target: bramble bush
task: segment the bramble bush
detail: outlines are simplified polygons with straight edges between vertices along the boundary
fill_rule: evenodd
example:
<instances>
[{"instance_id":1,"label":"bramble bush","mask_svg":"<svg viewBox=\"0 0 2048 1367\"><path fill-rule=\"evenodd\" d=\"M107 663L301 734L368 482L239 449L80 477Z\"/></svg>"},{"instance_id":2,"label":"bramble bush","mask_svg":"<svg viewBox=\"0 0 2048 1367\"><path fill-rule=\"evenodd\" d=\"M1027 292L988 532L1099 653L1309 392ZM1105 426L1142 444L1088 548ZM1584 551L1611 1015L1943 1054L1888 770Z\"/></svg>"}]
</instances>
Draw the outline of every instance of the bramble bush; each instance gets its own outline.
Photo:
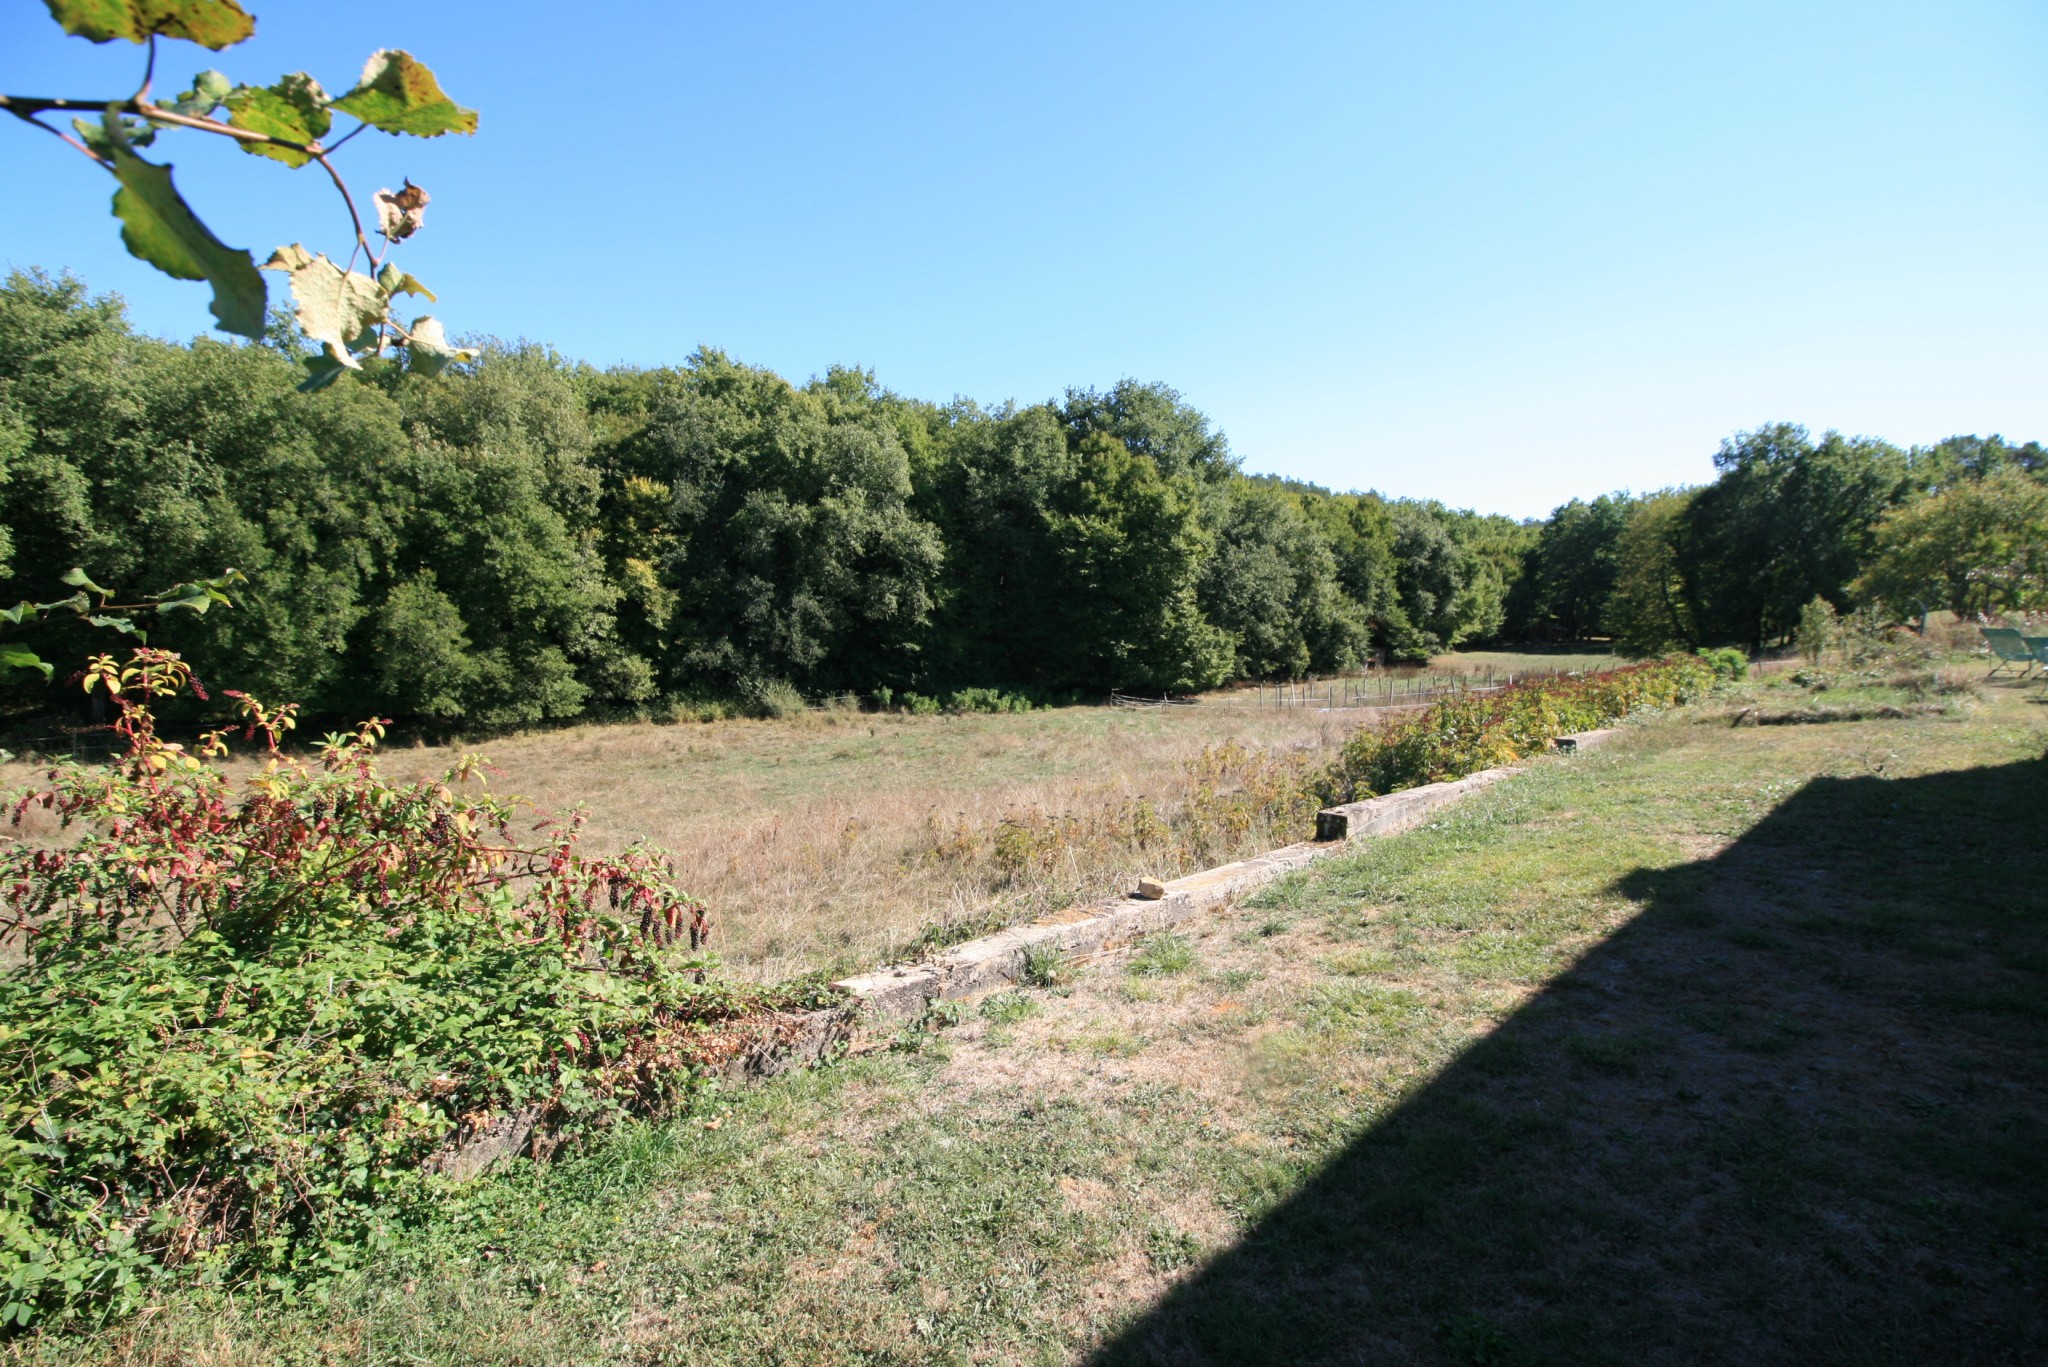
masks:
<instances>
[{"instance_id":1,"label":"bramble bush","mask_svg":"<svg viewBox=\"0 0 2048 1367\"><path fill-rule=\"evenodd\" d=\"M1469 693L1444 699L1418 714L1377 728L1359 730L1344 746L1330 772L1329 785L1334 801L1350 801L1458 777L1506 764L1546 749L1556 737L1602 726L1643 708L1668 706L1689 701L1708 691L1716 676L1712 666L1695 656L1677 656L1599 674L1535 680L1489 694Z\"/></svg>"},{"instance_id":2,"label":"bramble bush","mask_svg":"<svg viewBox=\"0 0 2048 1367\"><path fill-rule=\"evenodd\" d=\"M158 738L152 707L178 693L204 694L176 654L142 647L125 662L101 655L82 676L113 703L126 759L108 767L61 765L11 807L15 825L38 808L76 835L17 841L0 852L0 928L22 956L0 979L0 1324L94 1321L136 1309L165 1278L201 1275L284 1284L337 1267L392 1238L444 1182L427 1161L507 1110L537 1107L550 1137L670 1106L750 1037L742 1018L804 1002L808 989L740 987L710 979L704 908L674 887L668 857L644 846L603 858L578 851L580 816L559 822L481 788L482 761L468 757L440 783L392 784L373 765L379 720L322 741L311 764L279 751L294 712L229 694L268 754L239 790L220 766L226 735L208 732L193 752Z\"/></svg>"}]
</instances>

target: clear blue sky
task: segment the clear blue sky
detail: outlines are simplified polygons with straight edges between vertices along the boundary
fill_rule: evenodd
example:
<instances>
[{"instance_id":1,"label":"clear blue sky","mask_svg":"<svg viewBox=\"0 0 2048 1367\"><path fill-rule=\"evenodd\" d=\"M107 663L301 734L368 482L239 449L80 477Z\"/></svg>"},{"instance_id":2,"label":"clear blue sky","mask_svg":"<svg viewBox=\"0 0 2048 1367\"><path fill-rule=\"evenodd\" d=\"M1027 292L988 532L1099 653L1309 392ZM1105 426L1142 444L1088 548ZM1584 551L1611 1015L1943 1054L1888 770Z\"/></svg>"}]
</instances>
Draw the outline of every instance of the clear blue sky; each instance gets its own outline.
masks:
<instances>
[{"instance_id":1,"label":"clear blue sky","mask_svg":"<svg viewBox=\"0 0 2048 1367\"><path fill-rule=\"evenodd\" d=\"M1574 495L1704 480L1721 436L1776 419L1917 443L1967 431L2048 438L2048 8L2035 0L1339 4L441 3L353 10L253 0L258 38L219 56L169 44L171 85L208 64L250 81L305 67L338 92L373 46L406 46L483 116L478 137L425 143L366 133L342 154L359 191L411 177L434 193L427 231L404 251L452 330L531 337L598 364L678 362L703 343L800 380L838 362L866 366L901 393L1029 402L1125 376L1169 382L1225 429L1249 469L1529 516ZM111 183L75 152L10 120L0 126L0 262L68 269L127 297L140 327L182 338L207 323L204 287L169 282L123 253L105 207ZM325 183L189 134L159 141L193 202L230 244L338 248L345 224ZM95 96L131 89L140 51L64 38L33 0L0 9L0 90Z\"/></svg>"}]
</instances>

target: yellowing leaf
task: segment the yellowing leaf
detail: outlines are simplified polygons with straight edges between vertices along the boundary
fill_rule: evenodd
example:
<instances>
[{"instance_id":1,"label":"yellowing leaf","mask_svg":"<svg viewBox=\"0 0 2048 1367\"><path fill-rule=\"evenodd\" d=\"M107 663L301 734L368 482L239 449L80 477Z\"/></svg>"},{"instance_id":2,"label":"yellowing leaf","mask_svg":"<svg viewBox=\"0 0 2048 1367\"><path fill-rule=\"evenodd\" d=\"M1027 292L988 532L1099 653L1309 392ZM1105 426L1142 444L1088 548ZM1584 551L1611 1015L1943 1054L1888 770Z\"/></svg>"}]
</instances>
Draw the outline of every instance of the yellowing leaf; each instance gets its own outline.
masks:
<instances>
[{"instance_id":1,"label":"yellowing leaf","mask_svg":"<svg viewBox=\"0 0 2048 1367\"><path fill-rule=\"evenodd\" d=\"M68 33L101 43L118 38L140 44L153 35L190 40L217 51L251 37L256 21L234 0L45 0L52 17Z\"/></svg>"},{"instance_id":2,"label":"yellowing leaf","mask_svg":"<svg viewBox=\"0 0 2048 1367\"><path fill-rule=\"evenodd\" d=\"M475 133L478 121L477 112L456 105L441 89L431 70L402 50L381 50L369 57L357 86L334 102L334 106L383 131L431 138L450 132Z\"/></svg>"},{"instance_id":3,"label":"yellowing leaf","mask_svg":"<svg viewBox=\"0 0 2048 1367\"><path fill-rule=\"evenodd\" d=\"M395 264L387 263L382 267L377 278L379 285L388 296L395 296L401 293L425 297L430 301L437 302L437 297L412 275L399 269Z\"/></svg>"},{"instance_id":4,"label":"yellowing leaf","mask_svg":"<svg viewBox=\"0 0 2048 1367\"><path fill-rule=\"evenodd\" d=\"M375 345L371 333L385 318L385 295L371 277L342 269L325 256L309 254L297 243L277 250L263 268L286 272L290 279L297 319L308 337L322 344L325 354L339 365L353 369L361 368L351 352Z\"/></svg>"},{"instance_id":5,"label":"yellowing leaf","mask_svg":"<svg viewBox=\"0 0 2048 1367\"><path fill-rule=\"evenodd\" d=\"M267 290L248 251L224 246L192 212L173 186L170 166L151 164L135 156L117 134L108 147L115 175L121 186L113 198L113 213L123 224L123 241L131 253L177 279L210 281L214 289L211 309L221 329L253 338L262 337Z\"/></svg>"},{"instance_id":6,"label":"yellowing leaf","mask_svg":"<svg viewBox=\"0 0 2048 1367\"><path fill-rule=\"evenodd\" d=\"M325 135L332 123L326 94L315 79L302 72L287 75L269 87L237 87L225 97L231 126L302 144L313 143ZM312 160L308 154L291 148L243 141L240 145L246 153L269 157L295 168Z\"/></svg>"}]
</instances>

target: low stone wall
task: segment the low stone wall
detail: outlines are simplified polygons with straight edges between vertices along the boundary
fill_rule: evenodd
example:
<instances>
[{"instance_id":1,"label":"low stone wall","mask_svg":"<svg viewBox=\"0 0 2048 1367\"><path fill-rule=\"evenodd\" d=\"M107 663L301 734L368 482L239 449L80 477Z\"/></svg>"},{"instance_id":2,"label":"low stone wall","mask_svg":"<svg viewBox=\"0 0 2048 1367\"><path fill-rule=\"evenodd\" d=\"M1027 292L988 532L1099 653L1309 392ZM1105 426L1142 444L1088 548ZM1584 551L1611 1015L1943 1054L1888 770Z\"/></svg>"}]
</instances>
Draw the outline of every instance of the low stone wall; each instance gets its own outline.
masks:
<instances>
[{"instance_id":1,"label":"low stone wall","mask_svg":"<svg viewBox=\"0 0 2048 1367\"><path fill-rule=\"evenodd\" d=\"M922 1015L934 1000L970 999L1020 980L1027 949L1046 948L1066 954L1091 954L1125 945L1144 935L1230 903L1306 865L1342 851L1350 840L1394 834L1422 824L1430 813L1512 775L1517 769L1502 768L1326 809L1318 814L1317 839L1163 883L1164 895L1156 898L1129 897L1082 908L963 944L923 962L892 966L834 983L861 1004L863 1018L870 1021L911 1019ZM1556 745L1564 753L1591 748L1619 733L1612 728L1560 738Z\"/></svg>"},{"instance_id":2,"label":"low stone wall","mask_svg":"<svg viewBox=\"0 0 2048 1367\"><path fill-rule=\"evenodd\" d=\"M1312 862L1343 852L1350 841L1394 834L1423 824L1431 813L1515 774L1517 768L1500 768L1323 810L1318 815L1316 839L1163 883L1161 896L1124 898L1072 909L1043 920L959 945L925 962L888 967L834 983L850 996L845 1006L757 1021L756 1035L718 1071L731 1080L773 1075L820 1061L849 1040L858 1025L920 1018L935 1000L971 999L1021 980L1028 948L1048 948L1067 955L1093 954L1127 945L1144 935L1229 904ZM428 1162L431 1169L459 1179L479 1174L504 1159L533 1150L542 1112L537 1106L502 1115ZM1620 733L1611 728L1558 738L1556 748L1565 754L1592 748Z\"/></svg>"}]
</instances>

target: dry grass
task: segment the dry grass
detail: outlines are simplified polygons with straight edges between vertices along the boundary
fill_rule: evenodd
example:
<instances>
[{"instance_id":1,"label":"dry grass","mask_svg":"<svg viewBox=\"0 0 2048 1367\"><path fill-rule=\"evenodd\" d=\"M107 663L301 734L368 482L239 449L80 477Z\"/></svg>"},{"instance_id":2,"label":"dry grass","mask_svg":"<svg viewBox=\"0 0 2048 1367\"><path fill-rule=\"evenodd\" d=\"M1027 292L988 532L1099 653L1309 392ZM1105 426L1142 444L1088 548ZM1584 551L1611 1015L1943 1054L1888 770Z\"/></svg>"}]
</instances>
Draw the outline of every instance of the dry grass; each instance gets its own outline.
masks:
<instances>
[{"instance_id":1,"label":"dry grass","mask_svg":"<svg viewBox=\"0 0 2048 1367\"><path fill-rule=\"evenodd\" d=\"M1279 800L1281 779L1319 764L1369 713L1322 714L1200 705L1167 709L1072 708L1021 714L924 717L825 712L779 721L614 725L499 739L481 747L501 773L493 783L557 812L586 805L592 843L609 849L642 838L675 852L683 885L712 906L719 952L742 974L765 979L872 965L938 927L977 928L1112 892L1144 873L1169 877L1305 836L1300 804ZM402 778L440 773L461 748L418 747L391 752L386 768ZM1276 799L1262 813L1245 810L1269 790Z\"/></svg>"}]
</instances>

